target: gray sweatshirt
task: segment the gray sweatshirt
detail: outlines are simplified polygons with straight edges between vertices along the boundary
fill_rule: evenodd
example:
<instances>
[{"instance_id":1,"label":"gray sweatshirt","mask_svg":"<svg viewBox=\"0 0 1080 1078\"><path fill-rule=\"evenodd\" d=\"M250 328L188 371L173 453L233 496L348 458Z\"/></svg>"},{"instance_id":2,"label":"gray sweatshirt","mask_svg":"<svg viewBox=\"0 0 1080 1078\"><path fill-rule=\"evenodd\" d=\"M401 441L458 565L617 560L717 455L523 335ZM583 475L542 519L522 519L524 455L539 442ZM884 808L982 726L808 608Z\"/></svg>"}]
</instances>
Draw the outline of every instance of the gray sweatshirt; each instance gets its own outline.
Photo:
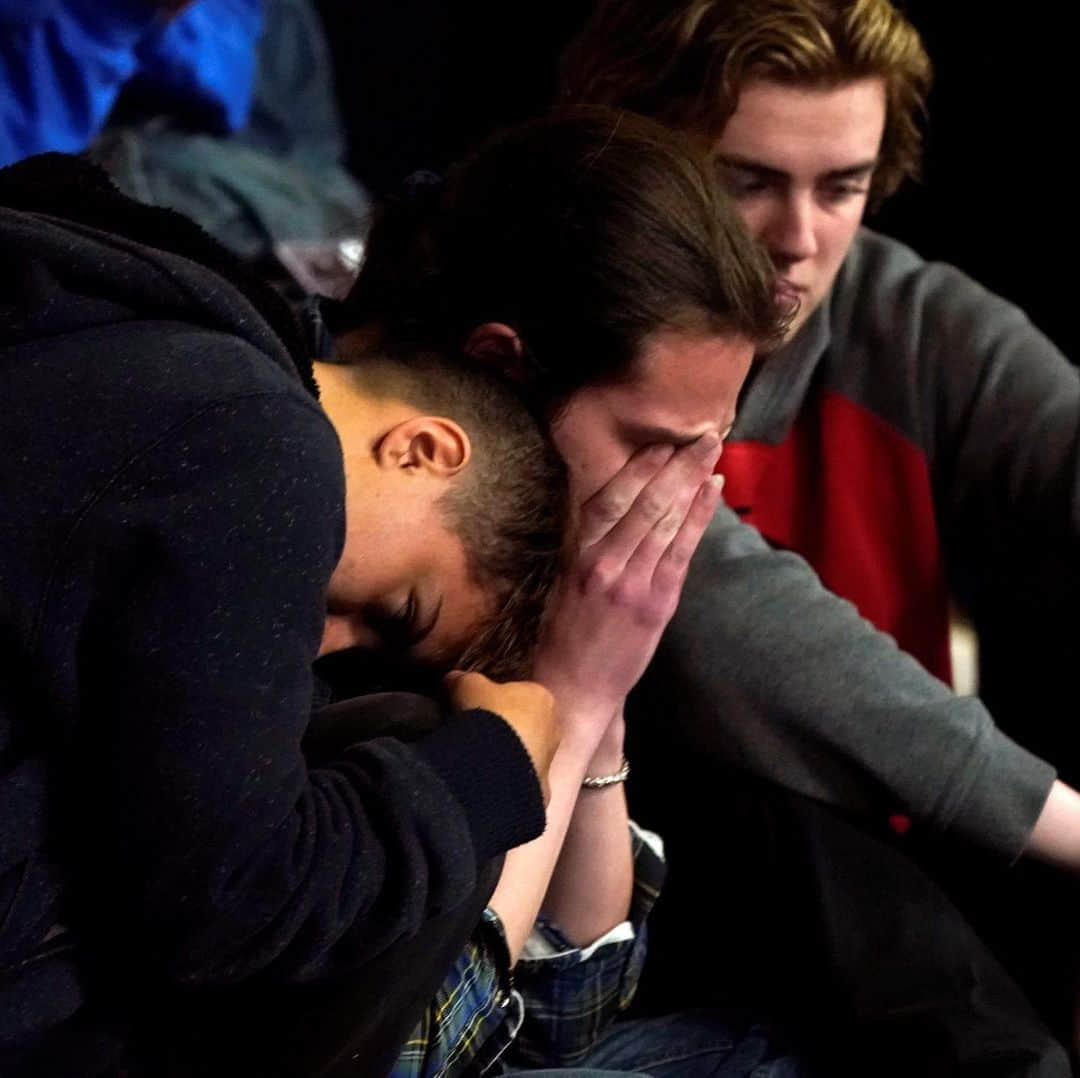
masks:
<instances>
[{"instance_id":1,"label":"gray sweatshirt","mask_svg":"<svg viewBox=\"0 0 1080 1078\"><path fill-rule=\"evenodd\" d=\"M1080 375L1021 312L949 266L924 262L903 245L864 230L857 239L828 298L789 344L758 367L746 391L732 440L780 445L799 416L826 395L852 404L924 456L949 588L974 612L980 635L999 642L1004 628L1024 634L1032 622L1016 625L1019 610L1052 621L1054 610L1076 609L1080 584ZM952 833L1011 859L1021 854L1055 777L1054 769L1001 732L979 699L956 696L846 602L827 591L802 557L774 547L729 509L720 509L695 558L679 609L630 710L665 700L664 733L695 753L711 753L804 794L880 817L901 811L929 830ZM1075 630L1058 649L1080 659ZM874 462L887 484L889 461ZM815 466L824 471L840 465L826 459Z\"/></svg>"}]
</instances>

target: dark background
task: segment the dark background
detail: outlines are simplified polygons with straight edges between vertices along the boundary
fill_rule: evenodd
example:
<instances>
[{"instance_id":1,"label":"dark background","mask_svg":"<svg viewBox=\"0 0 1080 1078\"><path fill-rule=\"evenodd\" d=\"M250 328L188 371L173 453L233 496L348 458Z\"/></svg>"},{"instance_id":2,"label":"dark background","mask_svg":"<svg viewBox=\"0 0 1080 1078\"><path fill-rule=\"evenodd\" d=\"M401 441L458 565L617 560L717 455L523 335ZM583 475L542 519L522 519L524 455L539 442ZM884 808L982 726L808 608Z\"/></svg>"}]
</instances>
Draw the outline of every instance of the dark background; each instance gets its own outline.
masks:
<instances>
[{"instance_id":1,"label":"dark background","mask_svg":"<svg viewBox=\"0 0 1080 1078\"><path fill-rule=\"evenodd\" d=\"M1080 354L1080 340L1073 312L1078 304L1072 259L1080 239L1073 154L1077 92L1070 73L1080 67L1080 56L1065 25L1046 12L1065 10L1064 5L992 5L974 0L910 0L905 10L924 37L936 68L924 182L902 190L873 224L913 245L925 256L954 262L988 286L1018 302L1074 361ZM497 127L541 112L550 98L556 56L589 12L588 0L551 0L541 5L514 5L483 0L453 6L433 0L361 4L353 0L319 0L328 27L350 139L353 170L378 194L390 190L408 173L420 167L441 168Z\"/></svg>"}]
</instances>

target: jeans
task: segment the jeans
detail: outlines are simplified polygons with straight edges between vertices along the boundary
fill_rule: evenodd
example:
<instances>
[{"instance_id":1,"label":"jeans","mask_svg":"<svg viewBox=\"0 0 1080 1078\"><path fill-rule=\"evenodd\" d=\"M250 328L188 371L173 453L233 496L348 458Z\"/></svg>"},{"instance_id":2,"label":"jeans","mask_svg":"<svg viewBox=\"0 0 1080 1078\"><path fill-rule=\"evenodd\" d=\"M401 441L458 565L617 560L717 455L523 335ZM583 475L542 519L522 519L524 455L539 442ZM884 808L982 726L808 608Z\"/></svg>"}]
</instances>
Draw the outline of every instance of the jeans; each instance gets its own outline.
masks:
<instances>
[{"instance_id":1,"label":"jeans","mask_svg":"<svg viewBox=\"0 0 1080 1078\"><path fill-rule=\"evenodd\" d=\"M722 1012L701 1010L616 1023L578 1067L515 1071L536 1078L697 1078L807 1078L810 1072L802 1063L776 1049L761 1026L738 1021Z\"/></svg>"}]
</instances>

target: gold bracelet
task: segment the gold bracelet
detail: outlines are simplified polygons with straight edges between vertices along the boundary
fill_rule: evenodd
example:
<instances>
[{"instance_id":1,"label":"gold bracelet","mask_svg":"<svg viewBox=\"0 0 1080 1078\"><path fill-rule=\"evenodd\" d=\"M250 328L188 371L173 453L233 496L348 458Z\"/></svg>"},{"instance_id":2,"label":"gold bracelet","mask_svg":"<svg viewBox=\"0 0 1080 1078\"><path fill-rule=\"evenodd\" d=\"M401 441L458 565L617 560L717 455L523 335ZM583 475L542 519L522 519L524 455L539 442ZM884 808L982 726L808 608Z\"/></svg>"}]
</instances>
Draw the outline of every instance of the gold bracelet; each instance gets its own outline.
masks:
<instances>
[{"instance_id":1,"label":"gold bracelet","mask_svg":"<svg viewBox=\"0 0 1080 1078\"><path fill-rule=\"evenodd\" d=\"M607 775L599 776L586 776L582 782L582 787L588 789L602 789L612 785L625 782L630 772L630 765L624 754L619 771Z\"/></svg>"}]
</instances>

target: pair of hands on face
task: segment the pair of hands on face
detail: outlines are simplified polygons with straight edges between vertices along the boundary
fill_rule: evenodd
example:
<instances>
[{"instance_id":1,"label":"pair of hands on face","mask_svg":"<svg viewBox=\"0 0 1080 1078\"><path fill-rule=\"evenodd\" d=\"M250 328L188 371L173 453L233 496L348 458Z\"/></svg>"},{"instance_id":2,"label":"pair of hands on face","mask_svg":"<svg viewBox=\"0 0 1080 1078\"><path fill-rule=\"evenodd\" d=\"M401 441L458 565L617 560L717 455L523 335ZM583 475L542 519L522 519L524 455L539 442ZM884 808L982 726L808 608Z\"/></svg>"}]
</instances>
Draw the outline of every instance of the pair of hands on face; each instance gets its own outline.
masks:
<instances>
[{"instance_id":1,"label":"pair of hands on face","mask_svg":"<svg viewBox=\"0 0 1080 1078\"><path fill-rule=\"evenodd\" d=\"M535 681L497 684L477 674L455 675L448 688L457 708L484 707L501 715L522 738L547 794L547 772L561 740L567 741L589 758L617 725L620 736L623 700L644 672L677 605L689 563L719 501L722 484L711 477L722 447L717 434L708 434L684 447L652 446L640 450L582 507L577 551L561 583L535 663Z\"/></svg>"}]
</instances>

